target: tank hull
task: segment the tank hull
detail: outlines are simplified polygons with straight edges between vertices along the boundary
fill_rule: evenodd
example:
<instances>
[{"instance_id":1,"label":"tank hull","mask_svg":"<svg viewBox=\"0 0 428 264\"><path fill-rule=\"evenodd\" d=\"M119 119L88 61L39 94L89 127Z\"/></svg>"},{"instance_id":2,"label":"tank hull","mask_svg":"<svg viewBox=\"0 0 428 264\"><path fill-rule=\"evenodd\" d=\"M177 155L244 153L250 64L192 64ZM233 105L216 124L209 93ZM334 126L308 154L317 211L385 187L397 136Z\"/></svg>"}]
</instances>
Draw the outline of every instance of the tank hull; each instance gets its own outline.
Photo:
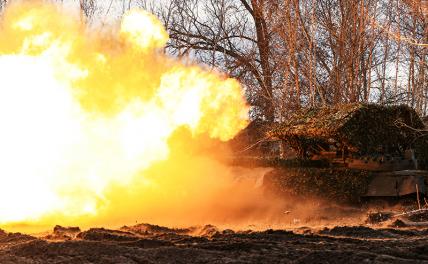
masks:
<instances>
[{"instance_id":1,"label":"tank hull","mask_svg":"<svg viewBox=\"0 0 428 264\"><path fill-rule=\"evenodd\" d=\"M426 187L425 183L428 178L428 171L414 170L403 170L401 171L386 172L380 173L375 173L369 184L365 197L389 197L393 196L398 197L405 196L411 194L419 193L422 195L426 195Z\"/></svg>"}]
</instances>

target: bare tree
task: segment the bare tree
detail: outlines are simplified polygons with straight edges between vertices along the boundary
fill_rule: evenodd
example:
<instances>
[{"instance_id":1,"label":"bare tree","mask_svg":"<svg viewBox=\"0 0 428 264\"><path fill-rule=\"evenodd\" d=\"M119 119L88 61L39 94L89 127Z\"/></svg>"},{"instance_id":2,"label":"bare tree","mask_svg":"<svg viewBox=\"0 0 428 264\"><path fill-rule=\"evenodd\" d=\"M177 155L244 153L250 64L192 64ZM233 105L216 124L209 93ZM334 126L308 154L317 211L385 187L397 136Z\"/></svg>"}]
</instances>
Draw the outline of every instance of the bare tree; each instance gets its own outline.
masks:
<instances>
[{"instance_id":1,"label":"bare tree","mask_svg":"<svg viewBox=\"0 0 428 264\"><path fill-rule=\"evenodd\" d=\"M84 18L85 18L89 21L93 18L98 7L97 5L97 1L95 0L79 0L79 5L81 13L81 17Z\"/></svg>"},{"instance_id":2,"label":"bare tree","mask_svg":"<svg viewBox=\"0 0 428 264\"><path fill-rule=\"evenodd\" d=\"M0 11L4 9L8 3L8 0L0 0Z\"/></svg>"},{"instance_id":3,"label":"bare tree","mask_svg":"<svg viewBox=\"0 0 428 264\"><path fill-rule=\"evenodd\" d=\"M274 117L273 92L273 85L275 80L271 46L272 33L268 24L269 11L264 0L241 0L237 1L231 0L171 0L167 7L156 10L157 14L163 19L170 34L171 40L167 49L172 53L179 56L190 56L208 65L220 67L234 77L238 78L246 85L248 94L255 113L265 119L273 121Z\"/></svg>"},{"instance_id":4,"label":"bare tree","mask_svg":"<svg viewBox=\"0 0 428 264\"><path fill-rule=\"evenodd\" d=\"M216 67L239 79L245 86L253 117L271 121L285 118L297 108L351 102L376 102L384 104L406 103L426 115L428 106L427 63L428 34L427 17L428 4L421 0L216 0L172 0L168 1L124 0L111 0L103 2L92 0L78 0L83 17L91 21L102 8L106 9L105 16L110 15L109 11L119 15L138 4L153 12L163 20L171 38L165 51L185 59L189 58L211 67ZM7 2L1 1L0 8Z\"/></svg>"}]
</instances>

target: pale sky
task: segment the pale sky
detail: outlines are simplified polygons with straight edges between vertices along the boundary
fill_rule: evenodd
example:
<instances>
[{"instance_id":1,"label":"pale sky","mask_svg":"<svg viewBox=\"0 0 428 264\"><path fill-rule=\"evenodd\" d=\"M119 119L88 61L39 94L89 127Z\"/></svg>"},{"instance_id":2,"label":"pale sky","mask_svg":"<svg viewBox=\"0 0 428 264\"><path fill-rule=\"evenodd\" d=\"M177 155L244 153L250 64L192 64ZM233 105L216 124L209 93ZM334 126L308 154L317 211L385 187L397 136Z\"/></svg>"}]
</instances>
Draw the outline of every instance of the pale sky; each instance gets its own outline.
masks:
<instances>
[{"instance_id":1,"label":"pale sky","mask_svg":"<svg viewBox=\"0 0 428 264\"><path fill-rule=\"evenodd\" d=\"M109 22L118 20L122 15L129 8L136 8L142 6L142 2L147 2L149 5L153 3L159 3L163 1L149 0L95 0L97 6L97 10L95 14L95 20L100 20L105 23L109 23ZM63 3L66 8L73 12L79 12L79 0L62 0ZM51 0L53 2L61 2L61 0Z\"/></svg>"}]
</instances>

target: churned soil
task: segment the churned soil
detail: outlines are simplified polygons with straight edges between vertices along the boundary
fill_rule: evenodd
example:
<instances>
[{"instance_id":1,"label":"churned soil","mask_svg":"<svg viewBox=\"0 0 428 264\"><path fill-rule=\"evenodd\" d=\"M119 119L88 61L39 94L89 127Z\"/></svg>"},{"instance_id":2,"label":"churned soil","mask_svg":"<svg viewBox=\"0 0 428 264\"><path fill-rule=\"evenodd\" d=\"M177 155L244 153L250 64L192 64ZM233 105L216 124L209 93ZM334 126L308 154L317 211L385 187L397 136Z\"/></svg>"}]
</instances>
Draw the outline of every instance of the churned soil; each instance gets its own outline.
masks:
<instances>
[{"instance_id":1,"label":"churned soil","mask_svg":"<svg viewBox=\"0 0 428 264\"><path fill-rule=\"evenodd\" d=\"M134 226L126 226L116 230L97 228L82 231L76 227L67 228L58 226L49 234L42 237L38 237L17 233L0 232L0 263L176 263L360 263L428 263L428 229L420 228L373 228L369 226L340 226L316 230L309 228L296 229L292 231L283 230L245 231L220 230L211 225L180 229L176 229L146 224L139 224Z\"/></svg>"}]
</instances>

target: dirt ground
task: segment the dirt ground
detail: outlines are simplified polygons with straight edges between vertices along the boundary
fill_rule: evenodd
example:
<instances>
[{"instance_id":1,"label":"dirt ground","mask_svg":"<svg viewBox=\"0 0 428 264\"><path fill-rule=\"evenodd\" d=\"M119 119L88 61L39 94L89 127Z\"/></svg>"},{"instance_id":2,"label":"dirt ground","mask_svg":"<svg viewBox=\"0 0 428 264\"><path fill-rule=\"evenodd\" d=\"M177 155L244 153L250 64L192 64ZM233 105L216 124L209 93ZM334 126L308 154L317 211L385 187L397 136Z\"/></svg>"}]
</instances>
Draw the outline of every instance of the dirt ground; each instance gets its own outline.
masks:
<instances>
[{"instance_id":1,"label":"dirt ground","mask_svg":"<svg viewBox=\"0 0 428 264\"><path fill-rule=\"evenodd\" d=\"M428 263L428 228L418 227L376 227L368 224L356 226L339 226L319 229L304 227L287 230L243 231L221 230L212 225L180 229L174 229L146 224L137 225L113 230L98 228L82 231L78 228L65 228L57 226L48 234L38 237L17 233L0 232L0 263L169 263ZM401 226L396 221L395 226Z\"/></svg>"}]
</instances>

